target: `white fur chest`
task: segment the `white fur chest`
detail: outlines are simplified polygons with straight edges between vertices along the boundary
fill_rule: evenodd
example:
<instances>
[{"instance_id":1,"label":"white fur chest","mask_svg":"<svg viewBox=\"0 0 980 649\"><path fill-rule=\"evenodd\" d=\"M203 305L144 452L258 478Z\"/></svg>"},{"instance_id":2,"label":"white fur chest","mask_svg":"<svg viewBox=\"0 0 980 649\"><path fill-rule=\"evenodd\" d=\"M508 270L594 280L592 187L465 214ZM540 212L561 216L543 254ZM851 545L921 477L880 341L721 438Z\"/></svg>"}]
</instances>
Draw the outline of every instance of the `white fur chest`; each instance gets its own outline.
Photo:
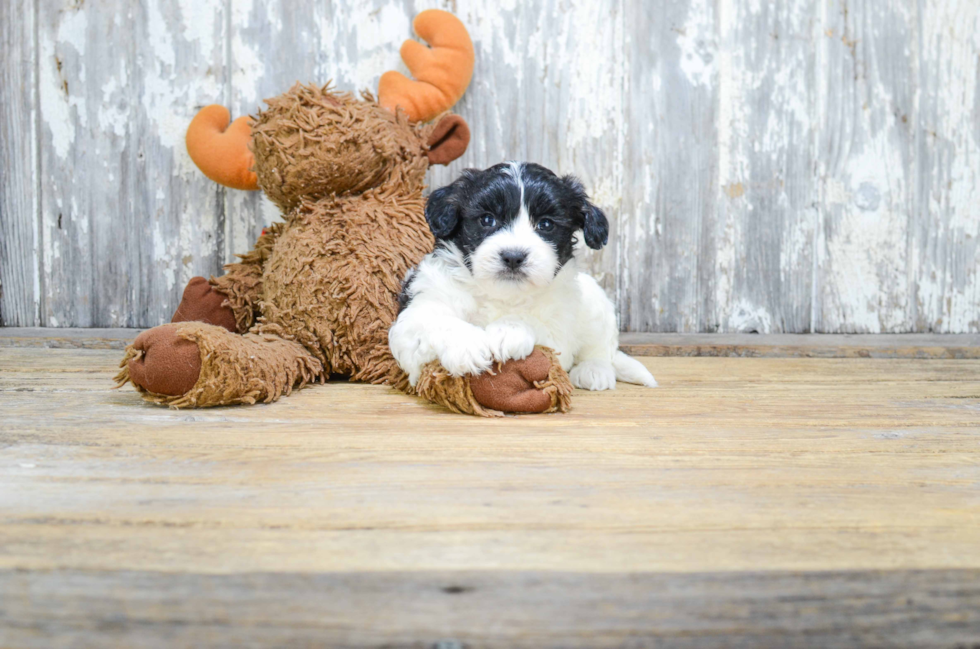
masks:
<instances>
[{"instance_id":1,"label":"white fur chest","mask_svg":"<svg viewBox=\"0 0 980 649\"><path fill-rule=\"evenodd\" d=\"M473 289L471 307L461 314L465 320L477 326L485 328L492 323L504 320L514 320L522 322L533 329L537 344L550 347L556 352L563 367L567 370L572 366L581 345L579 333L579 306L582 300L580 284L577 280L578 271L573 268L569 268L545 290L527 292L525 287L520 293L486 294L476 286L466 287Z\"/></svg>"}]
</instances>

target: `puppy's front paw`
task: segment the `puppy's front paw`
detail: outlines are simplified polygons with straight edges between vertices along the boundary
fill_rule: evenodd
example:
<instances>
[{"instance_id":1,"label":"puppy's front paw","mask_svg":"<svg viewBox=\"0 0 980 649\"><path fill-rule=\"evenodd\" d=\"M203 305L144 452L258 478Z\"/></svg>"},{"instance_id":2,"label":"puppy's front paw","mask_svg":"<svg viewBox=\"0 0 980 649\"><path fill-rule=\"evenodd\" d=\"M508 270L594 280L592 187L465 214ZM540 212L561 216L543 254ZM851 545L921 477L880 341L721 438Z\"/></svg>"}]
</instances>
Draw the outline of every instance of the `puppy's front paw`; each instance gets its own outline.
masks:
<instances>
[{"instance_id":1,"label":"puppy's front paw","mask_svg":"<svg viewBox=\"0 0 980 649\"><path fill-rule=\"evenodd\" d=\"M586 360L573 367L569 373L569 377L573 385L579 388L594 391L616 389L616 376L614 367L611 363L591 360Z\"/></svg>"},{"instance_id":2,"label":"puppy's front paw","mask_svg":"<svg viewBox=\"0 0 980 649\"><path fill-rule=\"evenodd\" d=\"M490 347L488 337L483 330L474 327L469 332L454 332L451 340L446 341L443 350L439 355L439 359L443 366L451 375L459 377L471 374L476 375L483 373L491 367L493 357Z\"/></svg>"},{"instance_id":3,"label":"puppy's front paw","mask_svg":"<svg viewBox=\"0 0 980 649\"><path fill-rule=\"evenodd\" d=\"M502 362L524 359L533 351L535 343L535 336L533 330L526 324L519 322L496 322L490 324L486 330L491 352L495 360Z\"/></svg>"}]
</instances>

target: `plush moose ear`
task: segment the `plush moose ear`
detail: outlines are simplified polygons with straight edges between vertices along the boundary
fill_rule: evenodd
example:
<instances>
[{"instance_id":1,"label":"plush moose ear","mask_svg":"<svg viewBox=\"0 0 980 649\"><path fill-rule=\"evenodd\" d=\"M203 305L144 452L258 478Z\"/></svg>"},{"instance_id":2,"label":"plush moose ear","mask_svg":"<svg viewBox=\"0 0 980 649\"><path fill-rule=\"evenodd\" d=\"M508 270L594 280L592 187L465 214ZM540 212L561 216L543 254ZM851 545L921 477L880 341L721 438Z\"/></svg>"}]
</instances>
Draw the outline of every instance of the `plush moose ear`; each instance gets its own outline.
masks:
<instances>
[{"instance_id":1,"label":"plush moose ear","mask_svg":"<svg viewBox=\"0 0 980 649\"><path fill-rule=\"evenodd\" d=\"M591 249L598 250L608 243L609 228L607 219L603 211L591 203L580 181L572 175L563 176L562 180L572 192L578 205L581 215L581 226L586 244Z\"/></svg>"},{"instance_id":2,"label":"plush moose ear","mask_svg":"<svg viewBox=\"0 0 980 649\"><path fill-rule=\"evenodd\" d=\"M457 228L459 221L459 211L453 199L455 191L453 184L436 190L429 195L425 208L425 216L434 237L438 239L444 239L450 236Z\"/></svg>"},{"instance_id":3,"label":"plush moose ear","mask_svg":"<svg viewBox=\"0 0 980 649\"><path fill-rule=\"evenodd\" d=\"M428 150L427 154L430 164L437 164L446 165L463 155L470 141L470 131L468 125L464 119L458 115L447 115L436 124L427 141Z\"/></svg>"}]
</instances>

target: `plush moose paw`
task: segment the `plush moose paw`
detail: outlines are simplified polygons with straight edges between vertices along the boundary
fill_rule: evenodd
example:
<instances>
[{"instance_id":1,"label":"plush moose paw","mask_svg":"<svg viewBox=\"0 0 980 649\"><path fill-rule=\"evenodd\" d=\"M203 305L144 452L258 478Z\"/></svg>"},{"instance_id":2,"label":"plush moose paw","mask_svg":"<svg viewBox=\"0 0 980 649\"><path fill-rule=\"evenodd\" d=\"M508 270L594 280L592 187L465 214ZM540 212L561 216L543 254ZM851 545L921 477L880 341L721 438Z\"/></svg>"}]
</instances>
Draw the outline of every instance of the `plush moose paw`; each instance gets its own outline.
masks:
<instances>
[{"instance_id":1,"label":"plush moose paw","mask_svg":"<svg viewBox=\"0 0 980 649\"><path fill-rule=\"evenodd\" d=\"M222 327L233 333L237 332L237 325L234 311L226 304L227 298L224 294L214 289L205 277L195 277L190 280L185 288L181 301L172 319L172 323L192 321L202 322Z\"/></svg>"},{"instance_id":2,"label":"plush moose paw","mask_svg":"<svg viewBox=\"0 0 980 649\"><path fill-rule=\"evenodd\" d=\"M170 325L162 325L143 332L137 337L132 346L136 353L127 363L129 380L137 387L151 393L168 396L180 396L190 391L198 380L202 367L199 348L196 342L178 336L178 327Z\"/></svg>"},{"instance_id":3,"label":"plush moose paw","mask_svg":"<svg viewBox=\"0 0 980 649\"><path fill-rule=\"evenodd\" d=\"M131 381L145 400L175 408L196 408L260 402L271 403L280 397L311 382L325 377L323 364L298 343L269 333L238 335L218 326L195 321L162 325L144 332L128 347L115 380L118 388Z\"/></svg>"},{"instance_id":4,"label":"plush moose paw","mask_svg":"<svg viewBox=\"0 0 980 649\"><path fill-rule=\"evenodd\" d=\"M553 405L551 395L535 385L547 380L551 367L550 359L538 350L520 360L512 360L499 364L493 372L487 372L470 378L470 387L474 396L482 406L503 412L516 413L538 413L546 411Z\"/></svg>"},{"instance_id":5,"label":"plush moose paw","mask_svg":"<svg viewBox=\"0 0 980 649\"><path fill-rule=\"evenodd\" d=\"M538 346L527 358L499 363L486 372L465 377L452 376L437 360L425 366L415 390L420 396L457 412L488 417L502 416L506 413L520 413L567 412L570 408L572 385L552 350Z\"/></svg>"}]
</instances>

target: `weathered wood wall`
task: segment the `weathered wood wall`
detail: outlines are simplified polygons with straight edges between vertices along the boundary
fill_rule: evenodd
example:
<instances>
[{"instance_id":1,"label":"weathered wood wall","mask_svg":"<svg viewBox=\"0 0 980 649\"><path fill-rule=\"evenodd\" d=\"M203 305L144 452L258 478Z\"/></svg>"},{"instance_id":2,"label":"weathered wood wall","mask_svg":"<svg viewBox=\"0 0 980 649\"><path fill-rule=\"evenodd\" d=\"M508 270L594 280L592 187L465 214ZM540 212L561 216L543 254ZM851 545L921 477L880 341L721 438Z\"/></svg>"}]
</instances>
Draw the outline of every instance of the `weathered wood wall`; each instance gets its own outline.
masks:
<instances>
[{"instance_id":1,"label":"weathered wood wall","mask_svg":"<svg viewBox=\"0 0 980 649\"><path fill-rule=\"evenodd\" d=\"M474 143L461 161L431 173L431 185L444 184L464 166L484 166L506 159L526 159L580 175L614 222L610 245L588 261L619 305L623 328L636 331L885 332L913 331L980 332L980 2L974 0L791 1L771 4L757 0L343 0L7 0L0 5L0 316L6 325L85 326L146 326L168 320L188 277L211 273L247 247L276 212L259 195L221 190L195 170L182 144L185 127L199 106L218 101L243 115L296 80L334 80L341 89L375 88L381 71L399 66L397 51L416 12L434 5L455 11L470 29L478 52L474 83L457 109L473 125Z\"/></svg>"}]
</instances>

